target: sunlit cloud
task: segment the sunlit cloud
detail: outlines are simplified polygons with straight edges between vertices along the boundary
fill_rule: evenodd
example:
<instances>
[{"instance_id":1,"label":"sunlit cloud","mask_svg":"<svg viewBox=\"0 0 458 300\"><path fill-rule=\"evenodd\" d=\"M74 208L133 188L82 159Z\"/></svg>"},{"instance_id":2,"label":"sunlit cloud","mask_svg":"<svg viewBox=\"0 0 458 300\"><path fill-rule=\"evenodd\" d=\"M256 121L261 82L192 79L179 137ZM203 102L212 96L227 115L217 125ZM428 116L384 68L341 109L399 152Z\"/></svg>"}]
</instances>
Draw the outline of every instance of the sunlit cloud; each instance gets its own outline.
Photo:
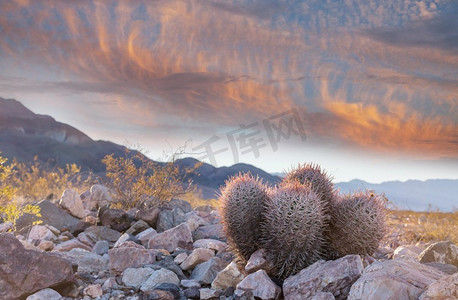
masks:
<instances>
[{"instance_id":1,"label":"sunlit cloud","mask_svg":"<svg viewBox=\"0 0 458 300\"><path fill-rule=\"evenodd\" d=\"M25 0L21 1L1 1L0 6L0 62L13 62L25 70L31 65L57 72L55 78L29 79L24 71L21 76L4 74L0 78L0 87L4 90L20 88L25 92L90 93L93 101L99 100L93 113L113 114L135 126L149 128L165 126L165 115L176 122L185 121L204 122L213 126L236 126L240 123L259 119L296 107L302 112L310 134L355 147L388 153L407 152L427 158L457 157L458 83L457 21L453 16L457 6L445 1L362 1L350 0L326 4L321 1L308 1L304 3L287 3L276 1L80 1Z\"/></svg>"}]
</instances>

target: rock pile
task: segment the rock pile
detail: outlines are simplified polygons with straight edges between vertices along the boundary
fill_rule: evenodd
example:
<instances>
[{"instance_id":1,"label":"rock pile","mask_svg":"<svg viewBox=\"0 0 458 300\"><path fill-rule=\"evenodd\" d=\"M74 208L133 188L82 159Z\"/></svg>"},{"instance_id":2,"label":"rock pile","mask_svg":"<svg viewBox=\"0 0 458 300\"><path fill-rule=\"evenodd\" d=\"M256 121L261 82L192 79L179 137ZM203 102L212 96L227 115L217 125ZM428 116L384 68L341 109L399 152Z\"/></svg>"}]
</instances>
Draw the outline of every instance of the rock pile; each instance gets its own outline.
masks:
<instances>
[{"instance_id":1,"label":"rock pile","mask_svg":"<svg viewBox=\"0 0 458 300\"><path fill-rule=\"evenodd\" d=\"M193 210L187 201L174 200L165 207L145 210L125 211L104 208L110 200L106 188L98 184L81 196L70 190L64 193L58 204L47 201L40 202L43 224L31 225L35 218L25 215L19 221L16 233L0 233L0 299L27 299L31 300L52 299L131 299L353 299L423 299L458 299L458 247L451 242L441 242L433 244L403 245L395 249L381 248L376 252L384 254L376 257L352 255L329 261L319 261L282 281L268 276L269 263L262 248L254 253L245 265L241 265L227 246L217 211L202 208Z\"/></svg>"}]
</instances>

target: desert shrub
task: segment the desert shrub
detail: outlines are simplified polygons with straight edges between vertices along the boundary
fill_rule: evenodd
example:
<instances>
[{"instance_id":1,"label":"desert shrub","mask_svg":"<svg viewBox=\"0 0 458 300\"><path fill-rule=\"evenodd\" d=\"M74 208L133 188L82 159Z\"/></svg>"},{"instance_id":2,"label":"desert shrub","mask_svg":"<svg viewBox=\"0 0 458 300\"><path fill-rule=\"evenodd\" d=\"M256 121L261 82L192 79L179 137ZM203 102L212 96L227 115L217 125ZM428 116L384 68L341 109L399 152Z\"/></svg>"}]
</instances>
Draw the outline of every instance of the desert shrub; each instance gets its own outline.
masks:
<instances>
[{"instance_id":1,"label":"desert shrub","mask_svg":"<svg viewBox=\"0 0 458 300\"><path fill-rule=\"evenodd\" d=\"M228 239L229 246L231 247L241 261L247 261L252 253L260 248L260 222L262 221L265 207L265 202L269 199L266 186L258 178L254 178L250 173L233 177L226 181L225 187L221 191L220 202L221 219L224 231Z\"/></svg>"},{"instance_id":2,"label":"desert shrub","mask_svg":"<svg viewBox=\"0 0 458 300\"><path fill-rule=\"evenodd\" d=\"M18 190L7 184L13 173L11 166L6 165L7 159L0 156L0 218L2 222L9 223L13 224L13 230L17 229L16 228L16 223L19 218L25 213L32 214L38 217L41 217L40 212L40 207L28 204L24 206L19 205L17 202L13 201L13 197ZM42 221L38 221L33 224L39 224Z\"/></svg>"},{"instance_id":3,"label":"desert shrub","mask_svg":"<svg viewBox=\"0 0 458 300\"><path fill-rule=\"evenodd\" d=\"M106 167L106 177L104 180L105 185L111 189L113 199L112 206L125 209L145 207L154 207L159 206L172 199L195 191L195 186L189 176L199 168L201 164L197 164L193 166L180 169L175 162L176 154L173 154L169 161L162 163L152 161L138 151L135 152L127 150L125 156L119 157L115 157L113 154L105 156L102 161Z\"/></svg>"},{"instance_id":4,"label":"desert shrub","mask_svg":"<svg viewBox=\"0 0 458 300\"><path fill-rule=\"evenodd\" d=\"M12 198L18 201L28 203L47 198L57 198L61 196L64 190L72 188L82 191L89 188L94 181L94 177L89 173L83 174L80 168L75 164L68 164L64 167L52 167L41 163L36 156L33 162L29 163L21 163L14 160L7 166L5 166L5 175L2 179L3 187L7 186L12 194Z\"/></svg>"}]
</instances>

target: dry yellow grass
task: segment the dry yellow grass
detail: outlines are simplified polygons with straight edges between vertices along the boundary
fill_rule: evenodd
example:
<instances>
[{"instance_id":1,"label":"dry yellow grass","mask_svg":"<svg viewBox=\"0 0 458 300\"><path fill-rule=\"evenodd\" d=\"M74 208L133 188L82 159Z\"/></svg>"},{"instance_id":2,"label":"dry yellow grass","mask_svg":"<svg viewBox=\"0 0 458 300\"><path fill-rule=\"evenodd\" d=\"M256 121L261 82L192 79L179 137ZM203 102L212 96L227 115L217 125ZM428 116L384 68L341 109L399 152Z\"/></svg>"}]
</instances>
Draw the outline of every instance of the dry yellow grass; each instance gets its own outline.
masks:
<instances>
[{"instance_id":1,"label":"dry yellow grass","mask_svg":"<svg viewBox=\"0 0 458 300\"><path fill-rule=\"evenodd\" d=\"M390 212L387 221L390 236L396 235L398 240L401 242L412 243L420 241L429 242L449 240L458 245L458 210L452 213L436 212L419 212L394 210Z\"/></svg>"}]
</instances>

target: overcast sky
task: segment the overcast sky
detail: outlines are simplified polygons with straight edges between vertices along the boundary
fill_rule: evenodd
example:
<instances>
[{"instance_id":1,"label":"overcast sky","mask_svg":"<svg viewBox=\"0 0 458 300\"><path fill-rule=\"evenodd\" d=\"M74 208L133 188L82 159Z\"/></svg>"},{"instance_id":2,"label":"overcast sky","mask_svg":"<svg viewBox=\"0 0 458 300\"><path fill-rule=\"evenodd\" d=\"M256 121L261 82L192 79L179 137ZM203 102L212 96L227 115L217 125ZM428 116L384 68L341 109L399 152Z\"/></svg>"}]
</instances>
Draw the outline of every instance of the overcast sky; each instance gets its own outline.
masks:
<instances>
[{"instance_id":1,"label":"overcast sky","mask_svg":"<svg viewBox=\"0 0 458 300\"><path fill-rule=\"evenodd\" d=\"M405 0L285 1L249 0L179 1L115 0L93 1L12 0L0 2L0 97L17 99L35 112L50 115L81 130L94 139L110 140L121 144L140 145L154 158L189 141L187 151L196 157L220 166L241 162L253 164L267 171L280 172L300 162L319 162L338 181L358 178L373 182L397 180L458 177L458 2L441 0L429 1Z\"/></svg>"}]
</instances>

